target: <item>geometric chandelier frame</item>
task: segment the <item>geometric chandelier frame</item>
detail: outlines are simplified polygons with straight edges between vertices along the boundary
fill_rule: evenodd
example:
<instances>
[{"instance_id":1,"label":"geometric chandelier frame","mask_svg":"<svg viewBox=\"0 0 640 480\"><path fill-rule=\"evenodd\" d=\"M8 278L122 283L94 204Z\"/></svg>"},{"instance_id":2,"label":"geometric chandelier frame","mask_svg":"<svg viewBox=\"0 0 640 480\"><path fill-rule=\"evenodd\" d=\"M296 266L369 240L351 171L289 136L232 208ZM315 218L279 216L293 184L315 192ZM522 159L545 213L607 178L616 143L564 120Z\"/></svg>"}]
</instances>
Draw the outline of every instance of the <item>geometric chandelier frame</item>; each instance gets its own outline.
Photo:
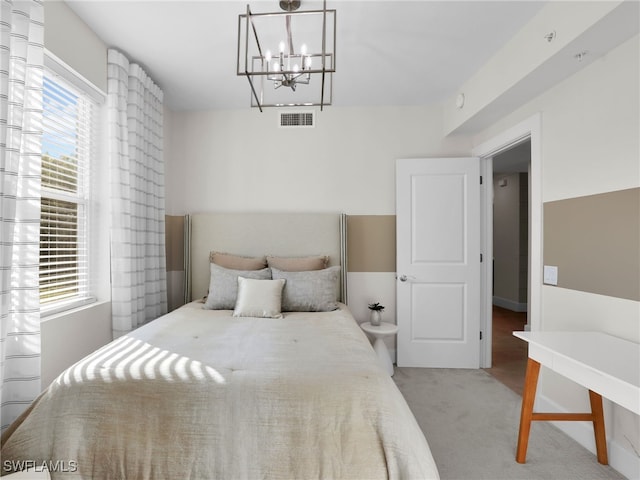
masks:
<instances>
[{"instance_id":1,"label":"geometric chandelier frame","mask_svg":"<svg viewBox=\"0 0 640 480\"><path fill-rule=\"evenodd\" d=\"M246 76L250 86L251 106L262 110L266 107L309 106L319 106L321 110L332 103L333 87L332 83L336 59L336 10L327 9L325 0L321 9L311 10L297 10L300 4L298 0L283 0L279 3L284 12L253 13L248 4L246 13L238 16L237 76Z\"/></svg>"}]
</instances>

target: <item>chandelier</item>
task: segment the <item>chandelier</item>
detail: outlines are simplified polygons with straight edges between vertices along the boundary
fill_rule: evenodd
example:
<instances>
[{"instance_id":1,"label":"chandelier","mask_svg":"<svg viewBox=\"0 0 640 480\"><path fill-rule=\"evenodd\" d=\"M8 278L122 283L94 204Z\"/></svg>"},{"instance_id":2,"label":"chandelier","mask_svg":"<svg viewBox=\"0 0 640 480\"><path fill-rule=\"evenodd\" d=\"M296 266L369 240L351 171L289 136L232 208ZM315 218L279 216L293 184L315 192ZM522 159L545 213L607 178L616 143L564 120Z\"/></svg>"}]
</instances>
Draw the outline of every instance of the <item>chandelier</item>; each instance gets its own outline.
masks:
<instances>
[{"instance_id":1,"label":"chandelier","mask_svg":"<svg viewBox=\"0 0 640 480\"><path fill-rule=\"evenodd\" d=\"M237 75L247 77L251 91L251 106L261 110L266 107L303 106L320 106L321 110L326 105L332 105L332 75L335 71L336 11L326 9L326 0L322 0L322 9L299 10L301 0L282 0L278 3L283 12L265 13L252 13L249 4L245 14L239 15L238 34Z\"/></svg>"}]
</instances>

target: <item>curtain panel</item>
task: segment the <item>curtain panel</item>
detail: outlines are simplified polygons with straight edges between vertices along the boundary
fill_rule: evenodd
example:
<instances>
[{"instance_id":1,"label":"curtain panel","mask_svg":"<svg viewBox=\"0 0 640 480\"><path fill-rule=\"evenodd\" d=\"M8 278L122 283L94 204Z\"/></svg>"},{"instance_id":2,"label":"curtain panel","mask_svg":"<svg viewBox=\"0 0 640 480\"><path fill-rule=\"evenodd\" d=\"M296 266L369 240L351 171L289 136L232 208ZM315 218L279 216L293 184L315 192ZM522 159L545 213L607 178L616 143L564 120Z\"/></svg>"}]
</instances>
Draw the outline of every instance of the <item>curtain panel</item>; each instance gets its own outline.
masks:
<instances>
[{"instance_id":1,"label":"curtain panel","mask_svg":"<svg viewBox=\"0 0 640 480\"><path fill-rule=\"evenodd\" d=\"M19 1L1 0L0 5L0 231L0 423L3 431L19 416L40 393L39 237L40 233L40 184L43 105L42 101L44 52L43 47L44 19L43 4L39 1Z\"/></svg>"},{"instance_id":2,"label":"curtain panel","mask_svg":"<svg viewBox=\"0 0 640 480\"><path fill-rule=\"evenodd\" d=\"M107 95L112 208L111 223L112 325L114 338L121 336L143 324L167 312L166 262L165 251L164 167L162 150L163 136L163 93L139 65L130 62L124 54L114 49L108 49L108 91Z\"/></svg>"}]
</instances>

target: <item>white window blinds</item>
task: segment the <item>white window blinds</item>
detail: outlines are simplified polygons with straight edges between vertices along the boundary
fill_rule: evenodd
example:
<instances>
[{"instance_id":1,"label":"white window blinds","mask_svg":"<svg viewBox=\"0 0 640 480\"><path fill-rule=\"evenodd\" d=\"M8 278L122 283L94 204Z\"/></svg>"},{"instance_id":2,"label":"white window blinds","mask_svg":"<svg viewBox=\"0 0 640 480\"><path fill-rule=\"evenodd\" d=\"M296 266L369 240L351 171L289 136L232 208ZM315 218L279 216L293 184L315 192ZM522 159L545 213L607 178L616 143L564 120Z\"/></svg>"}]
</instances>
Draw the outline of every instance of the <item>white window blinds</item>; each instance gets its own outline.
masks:
<instances>
[{"instance_id":1,"label":"white window blinds","mask_svg":"<svg viewBox=\"0 0 640 480\"><path fill-rule=\"evenodd\" d=\"M90 97L51 72L45 71L43 91L42 183L40 246L40 301L43 308L85 299L90 296L88 243L89 181L90 161L95 152L94 130L96 111L96 104Z\"/></svg>"}]
</instances>

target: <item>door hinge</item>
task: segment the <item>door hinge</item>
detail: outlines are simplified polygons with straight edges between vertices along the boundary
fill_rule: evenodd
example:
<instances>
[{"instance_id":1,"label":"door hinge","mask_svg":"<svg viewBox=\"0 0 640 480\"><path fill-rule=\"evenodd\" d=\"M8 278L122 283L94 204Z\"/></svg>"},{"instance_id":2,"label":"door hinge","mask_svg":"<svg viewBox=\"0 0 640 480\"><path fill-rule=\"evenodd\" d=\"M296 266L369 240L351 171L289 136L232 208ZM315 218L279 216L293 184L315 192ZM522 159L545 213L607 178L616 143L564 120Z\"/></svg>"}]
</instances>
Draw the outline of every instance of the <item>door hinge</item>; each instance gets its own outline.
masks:
<instances>
[{"instance_id":1,"label":"door hinge","mask_svg":"<svg viewBox=\"0 0 640 480\"><path fill-rule=\"evenodd\" d=\"M483 260L483 255L481 252L480 257L480 261L482 264Z\"/></svg>"},{"instance_id":2,"label":"door hinge","mask_svg":"<svg viewBox=\"0 0 640 480\"><path fill-rule=\"evenodd\" d=\"M480 176L480 183L482 186L483 182L483 176Z\"/></svg>"},{"instance_id":3,"label":"door hinge","mask_svg":"<svg viewBox=\"0 0 640 480\"><path fill-rule=\"evenodd\" d=\"M482 331L480 331L479 334L480 340L482 340L483 334L482 336Z\"/></svg>"}]
</instances>

